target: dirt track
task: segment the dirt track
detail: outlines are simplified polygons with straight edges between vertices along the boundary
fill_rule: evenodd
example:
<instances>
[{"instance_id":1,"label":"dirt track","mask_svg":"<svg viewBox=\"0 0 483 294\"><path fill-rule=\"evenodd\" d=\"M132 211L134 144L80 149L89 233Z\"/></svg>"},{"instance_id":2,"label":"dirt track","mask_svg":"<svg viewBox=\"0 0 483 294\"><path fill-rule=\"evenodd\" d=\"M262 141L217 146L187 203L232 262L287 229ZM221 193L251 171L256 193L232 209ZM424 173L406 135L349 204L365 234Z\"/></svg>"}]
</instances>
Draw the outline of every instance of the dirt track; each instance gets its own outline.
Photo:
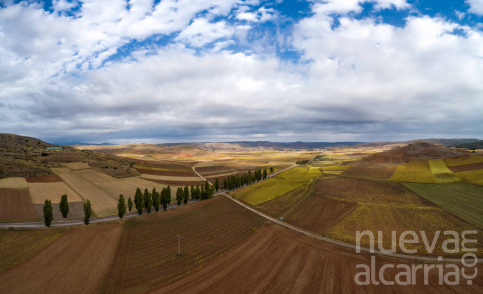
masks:
<instances>
[{"instance_id":1,"label":"dirt track","mask_svg":"<svg viewBox=\"0 0 483 294\"><path fill-rule=\"evenodd\" d=\"M121 224L103 224L103 225L72 229L32 257L2 273L0 277L0 294L13 293L96 293L114 255L121 230Z\"/></svg>"},{"instance_id":2,"label":"dirt track","mask_svg":"<svg viewBox=\"0 0 483 294\"><path fill-rule=\"evenodd\" d=\"M422 271L418 271L416 286L359 286L354 281L354 275L362 270L356 268L357 264L370 264L372 258L367 254L357 254L350 250L312 239L272 223L264 226L258 233L248 239L238 247L224 256L199 270L164 287L156 289L148 293L326 293L479 293L483 290L483 280L481 276L473 281L473 285L451 286L438 286L438 271L430 271L429 285L424 286ZM378 268L387 263L396 264L410 264L376 256L376 264ZM388 280L394 281L395 274L402 270L386 269L384 277ZM479 266L480 272L483 267Z\"/></svg>"}]
</instances>

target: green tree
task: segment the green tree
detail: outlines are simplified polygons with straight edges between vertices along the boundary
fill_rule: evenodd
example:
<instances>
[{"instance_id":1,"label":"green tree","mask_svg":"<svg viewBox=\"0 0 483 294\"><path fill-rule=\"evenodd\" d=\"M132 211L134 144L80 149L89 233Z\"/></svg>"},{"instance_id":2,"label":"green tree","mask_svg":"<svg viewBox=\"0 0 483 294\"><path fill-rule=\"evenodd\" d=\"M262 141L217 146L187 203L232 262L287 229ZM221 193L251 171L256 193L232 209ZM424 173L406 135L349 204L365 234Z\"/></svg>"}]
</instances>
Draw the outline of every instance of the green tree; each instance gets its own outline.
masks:
<instances>
[{"instance_id":1,"label":"green tree","mask_svg":"<svg viewBox=\"0 0 483 294\"><path fill-rule=\"evenodd\" d=\"M190 193L191 195L191 199L194 199L194 187L195 186L191 185Z\"/></svg>"},{"instance_id":2,"label":"green tree","mask_svg":"<svg viewBox=\"0 0 483 294\"><path fill-rule=\"evenodd\" d=\"M128 199L128 207L130 212L131 212L133 205L133 203L130 196Z\"/></svg>"},{"instance_id":3,"label":"green tree","mask_svg":"<svg viewBox=\"0 0 483 294\"><path fill-rule=\"evenodd\" d=\"M50 227L51 223L53 220L53 215L52 204L50 200L46 199L44 203L43 212L44 222L47 227Z\"/></svg>"},{"instance_id":4,"label":"green tree","mask_svg":"<svg viewBox=\"0 0 483 294\"><path fill-rule=\"evenodd\" d=\"M120 194L118 204L117 206L118 210L118 215L120 218L124 218L123 217L126 212L126 207L125 200L123 194Z\"/></svg>"},{"instance_id":5,"label":"green tree","mask_svg":"<svg viewBox=\"0 0 483 294\"><path fill-rule=\"evenodd\" d=\"M163 207L163 208L166 212L167 208L166 191L166 188L163 188L160 195L160 202Z\"/></svg>"},{"instance_id":6,"label":"green tree","mask_svg":"<svg viewBox=\"0 0 483 294\"><path fill-rule=\"evenodd\" d=\"M171 195L172 195L171 193L171 189L169 185L167 186L167 190L166 194L167 192L166 198L167 196L167 200L168 202L166 203L170 204L171 200Z\"/></svg>"},{"instance_id":7,"label":"green tree","mask_svg":"<svg viewBox=\"0 0 483 294\"><path fill-rule=\"evenodd\" d=\"M180 206L183 199L184 198L182 190L179 190L182 188L178 187L176 194L176 198L178 205L179 206Z\"/></svg>"},{"instance_id":8,"label":"green tree","mask_svg":"<svg viewBox=\"0 0 483 294\"><path fill-rule=\"evenodd\" d=\"M270 167L270 173L273 173L274 172L274 168L272 167Z\"/></svg>"},{"instance_id":9,"label":"green tree","mask_svg":"<svg viewBox=\"0 0 483 294\"><path fill-rule=\"evenodd\" d=\"M153 205L154 207L156 212L160 211L159 210L160 202L160 196L158 192L157 192L155 188L153 188L152 195L152 199Z\"/></svg>"},{"instance_id":10,"label":"green tree","mask_svg":"<svg viewBox=\"0 0 483 294\"><path fill-rule=\"evenodd\" d=\"M184 204L187 204L189 199L189 194L190 196L188 185L186 185L184 189Z\"/></svg>"},{"instance_id":11,"label":"green tree","mask_svg":"<svg viewBox=\"0 0 483 294\"><path fill-rule=\"evenodd\" d=\"M148 209L149 204L151 203L152 206L151 200L150 202L151 198L151 195L148 190L149 189L145 188L144 195L144 205L145 209Z\"/></svg>"},{"instance_id":12,"label":"green tree","mask_svg":"<svg viewBox=\"0 0 483 294\"><path fill-rule=\"evenodd\" d=\"M153 201L151 197L151 195L152 194L148 193L149 197L147 201L148 203L147 207L146 210L147 208L147 213L150 213L152 209L153 205Z\"/></svg>"},{"instance_id":13,"label":"green tree","mask_svg":"<svg viewBox=\"0 0 483 294\"><path fill-rule=\"evenodd\" d=\"M220 186L218 178L216 178L215 182L215 186L217 192L219 190L219 186Z\"/></svg>"},{"instance_id":14,"label":"green tree","mask_svg":"<svg viewBox=\"0 0 483 294\"><path fill-rule=\"evenodd\" d=\"M266 179L268 175L267 176L267 171L268 170L264 169L263 174L263 179Z\"/></svg>"},{"instance_id":15,"label":"green tree","mask_svg":"<svg viewBox=\"0 0 483 294\"><path fill-rule=\"evenodd\" d=\"M64 221L67 217L69 210L69 206L67 196L66 194L65 194L61 196L61 200L59 205L59 209L64 219Z\"/></svg>"},{"instance_id":16,"label":"green tree","mask_svg":"<svg viewBox=\"0 0 483 294\"><path fill-rule=\"evenodd\" d=\"M144 198L142 193L140 189L141 188L137 188L134 199L136 209L137 209L139 214L142 215L142 213L144 206Z\"/></svg>"},{"instance_id":17,"label":"green tree","mask_svg":"<svg viewBox=\"0 0 483 294\"><path fill-rule=\"evenodd\" d=\"M83 208L84 214L84 221L86 225L88 225L90 220L90 218L92 215L92 211L91 204L89 199L88 198L84 204Z\"/></svg>"}]
</instances>

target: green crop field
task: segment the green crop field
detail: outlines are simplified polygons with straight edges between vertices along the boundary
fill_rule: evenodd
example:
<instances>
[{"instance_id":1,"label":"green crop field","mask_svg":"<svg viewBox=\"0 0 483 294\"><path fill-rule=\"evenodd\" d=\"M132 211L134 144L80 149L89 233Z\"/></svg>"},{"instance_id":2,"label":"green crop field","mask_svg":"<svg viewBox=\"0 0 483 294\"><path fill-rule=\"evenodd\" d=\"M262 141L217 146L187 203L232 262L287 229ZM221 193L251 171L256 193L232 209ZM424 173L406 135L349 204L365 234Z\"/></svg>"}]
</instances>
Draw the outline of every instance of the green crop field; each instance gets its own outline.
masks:
<instances>
[{"instance_id":1,"label":"green crop field","mask_svg":"<svg viewBox=\"0 0 483 294\"><path fill-rule=\"evenodd\" d=\"M463 183L431 184L404 183L406 187L432 202L452 213L483 228L483 188Z\"/></svg>"},{"instance_id":2,"label":"green crop field","mask_svg":"<svg viewBox=\"0 0 483 294\"><path fill-rule=\"evenodd\" d=\"M283 195L288 192L303 185L307 185L311 183L313 179L317 178L320 174L319 168L313 167L294 167L271 178L246 187L237 191L230 193L247 204L255 206Z\"/></svg>"},{"instance_id":3,"label":"green crop field","mask_svg":"<svg viewBox=\"0 0 483 294\"><path fill-rule=\"evenodd\" d=\"M398 167L393 175L390 180L404 182L427 183L437 183L437 182L433 174L430 166L428 161L412 161Z\"/></svg>"},{"instance_id":4,"label":"green crop field","mask_svg":"<svg viewBox=\"0 0 483 294\"><path fill-rule=\"evenodd\" d=\"M435 159L433 160L429 160L429 164L432 172L438 184L439 183L448 183L460 181L460 178L456 175L450 170L448 168L442 159Z\"/></svg>"}]
</instances>

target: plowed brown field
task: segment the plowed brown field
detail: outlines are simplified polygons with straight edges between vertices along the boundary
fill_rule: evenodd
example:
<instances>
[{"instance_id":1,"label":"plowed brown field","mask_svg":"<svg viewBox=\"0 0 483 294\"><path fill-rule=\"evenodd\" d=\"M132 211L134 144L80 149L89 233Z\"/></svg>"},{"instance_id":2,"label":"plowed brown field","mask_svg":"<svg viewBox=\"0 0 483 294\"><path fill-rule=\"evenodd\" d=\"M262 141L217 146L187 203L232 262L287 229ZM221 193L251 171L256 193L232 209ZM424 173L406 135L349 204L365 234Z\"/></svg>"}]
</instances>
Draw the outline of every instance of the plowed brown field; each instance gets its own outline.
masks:
<instances>
[{"instance_id":1,"label":"plowed brown field","mask_svg":"<svg viewBox=\"0 0 483 294\"><path fill-rule=\"evenodd\" d=\"M398 166L390 166L370 167L356 166L352 166L341 174L347 176L361 178L379 180L389 180L396 170Z\"/></svg>"},{"instance_id":2,"label":"plowed brown field","mask_svg":"<svg viewBox=\"0 0 483 294\"><path fill-rule=\"evenodd\" d=\"M111 267L100 290L101 293L139 293L160 285L190 272L228 251L252 234L263 224L264 220L255 214L224 197L216 197L209 200L203 201L166 212L152 213L146 216L127 220L124 225L118 247ZM181 250L182 256L177 256L177 235L181 235Z\"/></svg>"},{"instance_id":3,"label":"plowed brown field","mask_svg":"<svg viewBox=\"0 0 483 294\"><path fill-rule=\"evenodd\" d=\"M6 189L0 189L0 221L18 222L39 221L36 211L33 204L28 190Z\"/></svg>"},{"instance_id":4,"label":"plowed brown field","mask_svg":"<svg viewBox=\"0 0 483 294\"><path fill-rule=\"evenodd\" d=\"M96 293L113 257L121 230L121 224L105 224L79 228L71 229L55 241L33 256L0 274L0 293L4 294L11 293Z\"/></svg>"},{"instance_id":5,"label":"plowed brown field","mask_svg":"<svg viewBox=\"0 0 483 294\"><path fill-rule=\"evenodd\" d=\"M458 172L472 171L479 170L483 170L483 162L481 163L477 163L464 165L458 166L449 167L450 170L455 173Z\"/></svg>"},{"instance_id":6,"label":"plowed brown field","mask_svg":"<svg viewBox=\"0 0 483 294\"><path fill-rule=\"evenodd\" d=\"M402 286L395 285L391 286L379 285L358 286L354 281L354 276L362 270L355 268L357 264L371 265L371 257L367 254L357 254L350 250L312 239L274 224L266 224L259 232L252 236L235 249L224 256L199 270L166 286L155 289L149 293L270 293L374 293L378 294L395 293L481 293L483 289L483 280L481 275L473 280L473 285L469 286L463 280L460 286L438 285L438 270L429 271L429 285L424 285L423 274L422 270L417 271L416 280L416 285ZM377 256L376 261L377 272L383 264L410 264ZM395 276L402 269L385 269L385 276L386 280L394 281ZM480 264L479 271L483 269Z\"/></svg>"}]
</instances>

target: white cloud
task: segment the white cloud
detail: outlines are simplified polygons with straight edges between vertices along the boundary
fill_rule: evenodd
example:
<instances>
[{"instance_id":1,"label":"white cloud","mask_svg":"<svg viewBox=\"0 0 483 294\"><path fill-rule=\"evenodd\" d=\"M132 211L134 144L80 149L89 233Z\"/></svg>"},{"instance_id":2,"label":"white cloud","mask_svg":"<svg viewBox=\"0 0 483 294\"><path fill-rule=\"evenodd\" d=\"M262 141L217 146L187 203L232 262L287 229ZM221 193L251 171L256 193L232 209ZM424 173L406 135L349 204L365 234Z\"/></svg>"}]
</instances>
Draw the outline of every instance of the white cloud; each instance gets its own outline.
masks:
<instances>
[{"instance_id":1,"label":"white cloud","mask_svg":"<svg viewBox=\"0 0 483 294\"><path fill-rule=\"evenodd\" d=\"M461 12L457 10L455 10L455 13L459 20L462 20L465 16L466 14L463 12Z\"/></svg>"},{"instance_id":2,"label":"white cloud","mask_svg":"<svg viewBox=\"0 0 483 294\"><path fill-rule=\"evenodd\" d=\"M249 12L250 8L247 6L242 6L237 9L236 14L236 19L251 22L263 22L261 23L274 19L276 16L276 11L272 8L268 8L262 7L255 11L251 12Z\"/></svg>"},{"instance_id":3,"label":"white cloud","mask_svg":"<svg viewBox=\"0 0 483 294\"><path fill-rule=\"evenodd\" d=\"M464 1L467 2L470 6L469 12L472 13L479 15L483 15L483 0L468 0Z\"/></svg>"},{"instance_id":4,"label":"white cloud","mask_svg":"<svg viewBox=\"0 0 483 294\"><path fill-rule=\"evenodd\" d=\"M70 2L66 0L55 0L51 3L53 4L52 6L54 10L59 12L69 10L77 6L78 6L78 2L74 0Z\"/></svg>"},{"instance_id":5,"label":"white cloud","mask_svg":"<svg viewBox=\"0 0 483 294\"><path fill-rule=\"evenodd\" d=\"M182 30L176 39L182 41L195 47L201 47L218 39L227 37L231 37L235 33L235 29L227 25L225 21L220 21L216 23L210 23L210 21L204 18L199 18L194 20L192 24Z\"/></svg>"}]
</instances>

